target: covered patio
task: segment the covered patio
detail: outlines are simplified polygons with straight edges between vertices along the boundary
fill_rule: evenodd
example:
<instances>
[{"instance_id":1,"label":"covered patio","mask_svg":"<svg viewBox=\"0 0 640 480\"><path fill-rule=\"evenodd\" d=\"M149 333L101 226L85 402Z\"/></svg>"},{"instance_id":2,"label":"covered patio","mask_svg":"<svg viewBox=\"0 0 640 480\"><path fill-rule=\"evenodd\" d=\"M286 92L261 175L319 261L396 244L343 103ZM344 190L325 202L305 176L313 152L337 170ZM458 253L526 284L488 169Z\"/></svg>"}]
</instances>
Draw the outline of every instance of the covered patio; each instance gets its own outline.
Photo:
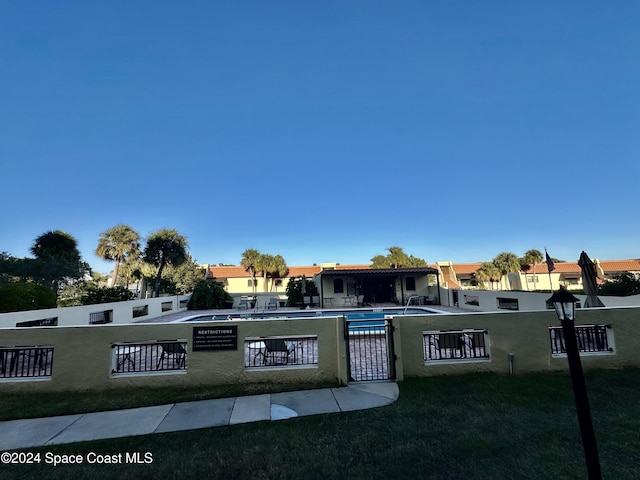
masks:
<instances>
[{"instance_id":1,"label":"covered patio","mask_svg":"<svg viewBox=\"0 0 640 480\"><path fill-rule=\"evenodd\" d=\"M350 307L389 303L400 305L406 305L412 296L417 304L440 305L438 269L426 267L414 267L416 268L354 269L326 269L313 276L319 291L321 308L340 307Z\"/></svg>"}]
</instances>

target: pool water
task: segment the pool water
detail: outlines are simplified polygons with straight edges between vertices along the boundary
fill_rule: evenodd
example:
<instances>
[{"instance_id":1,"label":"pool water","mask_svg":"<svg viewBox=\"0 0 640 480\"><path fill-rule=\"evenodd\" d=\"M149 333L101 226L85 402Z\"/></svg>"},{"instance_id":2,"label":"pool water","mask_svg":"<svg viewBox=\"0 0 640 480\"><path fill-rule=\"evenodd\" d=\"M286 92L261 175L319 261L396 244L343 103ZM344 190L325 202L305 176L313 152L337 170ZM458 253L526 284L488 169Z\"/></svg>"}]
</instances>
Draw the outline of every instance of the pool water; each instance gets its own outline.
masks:
<instances>
[{"instance_id":1,"label":"pool water","mask_svg":"<svg viewBox=\"0 0 640 480\"><path fill-rule=\"evenodd\" d=\"M438 313L428 309L424 308L411 307L413 308L389 308L346 310L309 310L274 312L262 312L238 313L219 315L205 315L190 318L182 321L187 322L210 321L242 320L247 319L255 320L258 319L284 319L307 318L326 316L337 316L344 315L346 319L351 321L384 320L387 315L416 315L433 314Z\"/></svg>"}]
</instances>

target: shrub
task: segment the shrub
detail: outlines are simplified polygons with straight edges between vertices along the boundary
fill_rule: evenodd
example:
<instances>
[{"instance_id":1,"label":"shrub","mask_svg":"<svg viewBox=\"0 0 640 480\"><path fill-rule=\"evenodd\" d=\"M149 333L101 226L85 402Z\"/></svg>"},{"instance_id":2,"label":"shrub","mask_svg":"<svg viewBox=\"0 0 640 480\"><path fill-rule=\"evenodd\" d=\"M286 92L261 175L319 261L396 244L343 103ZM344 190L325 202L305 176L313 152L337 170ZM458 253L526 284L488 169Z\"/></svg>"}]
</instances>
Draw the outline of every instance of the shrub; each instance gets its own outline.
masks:
<instances>
[{"instance_id":1,"label":"shrub","mask_svg":"<svg viewBox=\"0 0 640 480\"><path fill-rule=\"evenodd\" d=\"M640 294L640 274L636 274L628 272L625 272L614 276L612 280L607 281L600 286L599 291L599 295L622 296L626 296Z\"/></svg>"},{"instance_id":2,"label":"shrub","mask_svg":"<svg viewBox=\"0 0 640 480\"><path fill-rule=\"evenodd\" d=\"M295 277L290 279L289 283L287 285L286 292L288 297L287 306L296 306L304 303L302 291L303 277ZM313 280L305 279L305 297L314 296L318 296L318 290Z\"/></svg>"},{"instance_id":3,"label":"shrub","mask_svg":"<svg viewBox=\"0 0 640 480\"><path fill-rule=\"evenodd\" d=\"M58 307L66 307L84 305L89 305L115 302L132 300L135 296L133 292L123 286L109 287L101 287L94 283L88 283L80 282L71 285L62 290L58 302Z\"/></svg>"},{"instance_id":4,"label":"shrub","mask_svg":"<svg viewBox=\"0 0 640 480\"><path fill-rule=\"evenodd\" d=\"M0 284L0 313L34 310L56 307L56 294L51 288L35 283L10 283Z\"/></svg>"},{"instance_id":5,"label":"shrub","mask_svg":"<svg viewBox=\"0 0 640 480\"><path fill-rule=\"evenodd\" d=\"M191 297L187 305L188 310L220 309L224 308L228 302L232 302L233 298L225 291L222 283L211 280L202 280L197 283L194 289Z\"/></svg>"}]
</instances>

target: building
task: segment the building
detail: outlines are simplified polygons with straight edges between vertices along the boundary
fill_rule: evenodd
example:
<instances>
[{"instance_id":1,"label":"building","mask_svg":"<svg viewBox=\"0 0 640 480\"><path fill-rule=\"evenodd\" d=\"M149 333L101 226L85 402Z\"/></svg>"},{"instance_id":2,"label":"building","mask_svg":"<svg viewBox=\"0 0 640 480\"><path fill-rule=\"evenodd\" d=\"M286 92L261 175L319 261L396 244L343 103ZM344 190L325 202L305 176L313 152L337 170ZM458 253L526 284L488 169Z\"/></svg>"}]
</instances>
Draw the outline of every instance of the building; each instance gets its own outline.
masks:
<instances>
[{"instance_id":1,"label":"building","mask_svg":"<svg viewBox=\"0 0 640 480\"><path fill-rule=\"evenodd\" d=\"M507 274L506 290L514 290L533 291L538 290L547 291L556 290L561 286L571 290L583 290L581 269L577 262L557 262L550 274L547 263L543 263L529 266L528 270ZM470 263L454 264L450 262L437 262L436 266L441 275L443 287L451 289L492 289L489 284L479 284L476 279L475 274L480 267L481 263ZM599 282L603 282L612 279L618 274L627 272L632 273L640 273L640 259L622 260L603 260L593 259Z\"/></svg>"}]
</instances>

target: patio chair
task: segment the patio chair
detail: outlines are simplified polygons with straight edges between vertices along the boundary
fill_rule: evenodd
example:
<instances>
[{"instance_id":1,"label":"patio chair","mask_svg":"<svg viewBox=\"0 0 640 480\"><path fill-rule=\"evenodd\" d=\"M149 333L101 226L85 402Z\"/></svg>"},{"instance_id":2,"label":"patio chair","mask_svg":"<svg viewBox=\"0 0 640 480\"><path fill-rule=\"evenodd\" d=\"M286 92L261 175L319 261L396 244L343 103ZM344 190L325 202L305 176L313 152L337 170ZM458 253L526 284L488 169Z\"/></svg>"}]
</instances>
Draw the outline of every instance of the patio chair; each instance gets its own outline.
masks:
<instances>
[{"instance_id":1,"label":"patio chair","mask_svg":"<svg viewBox=\"0 0 640 480\"><path fill-rule=\"evenodd\" d=\"M165 357L168 359L169 357L173 357L174 365L174 370L177 364L177 369L184 368L186 360L186 355L187 353L183 346L178 341L173 341L171 342L164 342L160 343L161 349L162 347L162 352L158 360L156 368L159 369Z\"/></svg>"},{"instance_id":2,"label":"patio chair","mask_svg":"<svg viewBox=\"0 0 640 480\"><path fill-rule=\"evenodd\" d=\"M267 311L268 310L273 309L277 309L279 305L278 299L276 298L270 298L266 306Z\"/></svg>"},{"instance_id":3,"label":"patio chair","mask_svg":"<svg viewBox=\"0 0 640 480\"><path fill-rule=\"evenodd\" d=\"M241 299L238 306L238 309L249 309L250 307L250 303L248 299Z\"/></svg>"},{"instance_id":4,"label":"patio chair","mask_svg":"<svg viewBox=\"0 0 640 480\"><path fill-rule=\"evenodd\" d=\"M264 360L265 366L270 355L272 364L285 364L289 363L289 358L292 354L294 358L295 363L295 344L292 343L288 344L284 339L264 339L263 341L265 345ZM281 361L278 363L275 357L279 357Z\"/></svg>"}]
</instances>

